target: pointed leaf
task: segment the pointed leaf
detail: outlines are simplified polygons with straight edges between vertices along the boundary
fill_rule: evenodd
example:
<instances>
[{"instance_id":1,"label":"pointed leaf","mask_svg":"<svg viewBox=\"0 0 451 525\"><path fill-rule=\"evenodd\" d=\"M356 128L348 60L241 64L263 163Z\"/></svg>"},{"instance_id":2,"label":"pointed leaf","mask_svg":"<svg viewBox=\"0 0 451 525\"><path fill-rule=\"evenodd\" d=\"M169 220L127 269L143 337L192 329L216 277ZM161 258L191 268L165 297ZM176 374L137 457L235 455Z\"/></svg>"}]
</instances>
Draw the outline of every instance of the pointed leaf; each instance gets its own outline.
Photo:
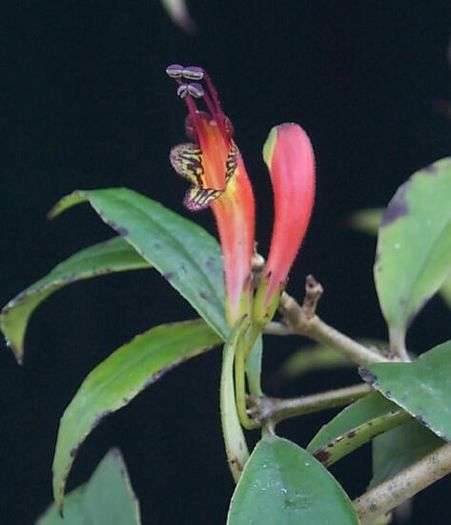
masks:
<instances>
[{"instance_id":1,"label":"pointed leaf","mask_svg":"<svg viewBox=\"0 0 451 525\"><path fill-rule=\"evenodd\" d=\"M373 477L369 487L371 488L392 477L402 470L408 467L418 461L444 444L445 442L414 419L375 438L373 442Z\"/></svg>"},{"instance_id":2,"label":"pointed leaf","mask_svg":"<svg viewBox=\"0 0 451 525\"><path fill-rule=\"evenodd\" d=\"M65 484L77 450L85 438L104 417L126 405L145 388L157 380L165 373L186 360L206 351L222 341L202 320L197 320L158 326L138 336L114 352L91 372L85 379L80 388L65 411L60 423L53 465L53 483L54 497L58 507L62 507Z\"/></svg>"},{"instance_id":3,"label":"pointed leaf","mask_svg":"<svg viewBox=\"0 0 451 525\"><path fill-rule=\"evenodd\" d=\"M343 410L334 418L320 429L306 449L325 465L329 466L369 441L375 436L405 422L411 417L395 404L389 401L379 394L373 393L355 402Z\"/></svg>"},{"instance_id":4,"label":"pointed leaf","mask_svg":"<svg viewBox=\"0 0 451 525\"><path fill-rule=\"evenodd\" d=\"M265 436L257 445L251 455L233 495L226 525L317 525L321 524L340 525L358 525L358 520L351 503L342 488L328 471L306 451L288 440L272 436Z\"/></svg>"},{"instance_id":5,"label":"pointed leaf","mask_svg":"<svg viewBox=\"0 0 451 525\"><path fill-rule=\"evenodd\" d=\"M416 314L437 291L451 272L451 158L445 158L416 173L404 184L397 191L384 213L379 231L376 260L374 269L377 292L383 313L390 330L391 340L402 339L405 331Z\"/></svg>"},{"instance_id":6,"label":"pointed leaf","mask_svg":"<svg viewBox=\"0 0 451 525\"><path fill-rule=\"evenodd\" d=\"M155 201L126 188L111 189L75 192L59 201L50 213L51 218L79 203L88 202L104 222L110 226L135 248L138 253L160 272L177 291L181 294L218 334L225 339L229 331L224 315L224 292L222 263L219 245L216 240L202 228L193 222L178 215Z\"/></svg>"},{"instance_id":7,"label":"pointed leaf","mask_svg":"<svg viewBox=\"0 0 451 525\"><path fill-rule=\"evenodd\" d=\"M370 366L360 371L362 378L386 397L407 411L420 422L441 438L451 442L451 340L430 350L411 363L383 363Z\"/></svg>"},{"instance_id":8,"label":"pointed leaf","mask_svg":"<svg viewBox=\"0 0 451 525\"><path fill-rule=\"evenodd\" d=\"M85 249L72 256L56 266L49 274L26 289L8 303L2 310L0 317L0 326L18 362L22 362L24 349L24 338L30 317L39 304L55 291L71 283L115 272L149 268L150 266L130 245L121 238L114 238Z\"/></svg>"},{"instance_id":9,"label":"pointed leaf","mask_svg":"<svg viewBox=\"0 0 451 525\"><path fill-rule=\"evenodd\" d=\"M66 496L64 518L60 516L55 504L51 505L44 515L38 519L37 525L104 525L108 524L137 525L141 524L139 504L131 486L125 463L119 450L112 448L102 460L87 483L79 487Z\"/></svg>"}]
</instances>

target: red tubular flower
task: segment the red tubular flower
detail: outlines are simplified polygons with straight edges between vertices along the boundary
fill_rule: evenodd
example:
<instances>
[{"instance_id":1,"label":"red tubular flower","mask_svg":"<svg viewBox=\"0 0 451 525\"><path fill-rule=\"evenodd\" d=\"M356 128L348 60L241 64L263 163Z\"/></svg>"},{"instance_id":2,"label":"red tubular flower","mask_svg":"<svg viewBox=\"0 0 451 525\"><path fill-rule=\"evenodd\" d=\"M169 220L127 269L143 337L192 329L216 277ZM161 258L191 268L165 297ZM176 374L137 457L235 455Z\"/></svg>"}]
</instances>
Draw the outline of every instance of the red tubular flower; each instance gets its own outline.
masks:
<instances>
[{"instance_id":1,"label":"red tubular flower","mask_svg":"<svg viewBox=\"0 0 451 525\"><path fill-rule=\"evenodd\" d=\"M254 317L261 322L266 322L271 319L278 304L280 295L285 286L288 274L303 240L309 223L313 206L315 190L315 174L314 155L310 140L304 130L296 124L288 123L272 128L264 147L263 156L270 172L274 198L275 217L269 256L261 276L261 280L257 292L254 305Z\"/></svg>"},{"instance_id":2,"label":"red tubular flower","mask_svg":"<svg viewBox=\"0 0 451 525\"><path fill-rule=\"evenodd\" d=\"M255 219L255 208L252 188L240 153L232 138L233 128L228 118L224 115L215 89L208 74L197 66L185 67L177 64L167 67L167 74L178 82L177 94L185 100L189 112L185 124L186 135L194 142L177 145L171 151L170 160L177 173L190 181L192 186L187 192L184 203L190 210L195 211L208 207L212 208L218 226L224 262L226 297L226 314L229 324L233 325L243 314L250 313L252 297L251 263L254 241ZM203 100L208 112L200 111L197 106L198 99Z\"/></svg>"}]
</instances>

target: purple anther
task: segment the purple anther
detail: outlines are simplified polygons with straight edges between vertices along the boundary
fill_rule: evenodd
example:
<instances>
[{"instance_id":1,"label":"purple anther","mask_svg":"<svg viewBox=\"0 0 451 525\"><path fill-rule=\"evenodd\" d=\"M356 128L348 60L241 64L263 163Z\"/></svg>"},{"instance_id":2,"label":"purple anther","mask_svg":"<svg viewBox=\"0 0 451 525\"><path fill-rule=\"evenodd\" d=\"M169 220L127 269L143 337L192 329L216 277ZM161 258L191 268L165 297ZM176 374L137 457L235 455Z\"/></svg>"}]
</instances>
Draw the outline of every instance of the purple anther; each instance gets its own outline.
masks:
<instances>
[{"instance_id":1,"label":"purple anther","mask_svg":"<svg viewBox=\"0 0 451 525\"><path fill-rule=\"evenodd\" d=\"M187 88L188 94L195 98L202 98L204 95L204 90L201 84L197 83L189 83L191 84L187 84Z\"/></svg>"},{"instance_id":2,"label":"purple anther","mask_svg":"<svg viewBox=\"0 0 451 525\"><path fill-rule=\"evenodd\" d=\"M179 64L172 64L167 67L166 70L167 75L171 78L176 79L182 78L184 70L185 70L184 66L183 66Z\"/></svg>"},{"instance_id":3,"label":"purple anther","mask_svg":"<svg viewBox=\"0 0 451 525\"><path fill-rule=\"evenodd\" d=\"M182 83L184 84L180 84L177 90L177 94L180 98L184 99L189 92L189 90L190 84Z\"/></svg>"},{"instance_id":4,"label":"purple anther","mask_svg":"<svg viewBox=\"0 0 451 525\"><path fill-rule=\"evenodd\" d=\"M185 79L190 80L202 80L204 76L204 72L203 68L196 66L188 66L184 68L183 69L182 74Z\"/></svg>"}]
</instances>

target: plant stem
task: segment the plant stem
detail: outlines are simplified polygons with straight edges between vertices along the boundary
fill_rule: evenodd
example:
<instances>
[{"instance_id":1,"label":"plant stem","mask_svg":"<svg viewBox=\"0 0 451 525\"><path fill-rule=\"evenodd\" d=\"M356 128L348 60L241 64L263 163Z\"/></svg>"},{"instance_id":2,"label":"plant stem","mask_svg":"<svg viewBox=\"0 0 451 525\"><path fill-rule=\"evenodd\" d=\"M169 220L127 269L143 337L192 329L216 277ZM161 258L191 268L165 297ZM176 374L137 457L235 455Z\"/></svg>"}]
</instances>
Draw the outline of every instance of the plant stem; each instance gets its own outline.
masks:
<instances>
[{"instance_id":1,"label":"plant stem","mask_svg":"<svg viewBox=\"0 0 451 525\"><path fill-rule=\"evenodd\" d=\"M390 361L390 359L368 348L328 325L317 316L316 316L306 322L302 327L298 327L297 333L308 336L311 339L319 343L331 346L355 363L359 365L366 365Z\"/></svg>"},{"instance_id":2,"label":"plant stem","mask_svg":"<svg viewBox=\"0 0 451 525\"><path fill-rule=\"evenodd\" d=\"M220 386L220 408L222 429L228 464L236 484L237 483L249 455L245 438L242 430L237 412L233 377L235 350L243 330L243 320L240 325L234 328L230 337L224 346Z\"/></svg>"},{"instance_id":3,"label":"plant stem","mask_svg":"<svg viewBox=\"0 0 451 525\"><path fill-rule=\"evenodd\" d=\"M269 421L276 423L288 418L332 408L346 405L368 394L372 390L367 384L362 384L344 388L291 399L281 399L263 396L252 399L254 405L251 411L254 418L261 422Z\"/></svg>"},{"instance_id":4,"label":"plant stem","mask_svg":"<svg viewBox=\"0 0 451 525\"><path fill-rule=\"evenodd\" d=\"M394 328L390 327L389 332L390 349L394 355L397 355L401 361L410 362L411 360L407 352L405 344L405 330L403 329Z\"/></svg>"},{"instance_id":5,"label":"plant stem","mask_svg":"<svg viewBox=\"0 0 451 525\"><path fill-rule=\"evenodd\" d=\"M355 500L353 504L362 525L371 525L377 517L396 507L422 490L451 472L451 444L446 444L437 450L426 456L416 463L405 469L400 472L392 478L375 487Z\"/></svg>"},{"instance_id":6,"label":"plant stem","mask_svg":"<svg viewBox=\"0 0 451 525\"><path fill-rule=\"evenodd\" d=\"M314 313L316 304L315 300L319 299L320 293L314 291L313 287L315 283L319 285L311 276L308 275L306 289L307 291L303 306L299 305L296 300L287 294L283 292L280 303L280 309L288 326L289 333L301 335L305 336L319 343L330 346L340 352L353 362L359 365L366 365L390 361L388 357L369 349L325 323ZM273 323L269 328L274 333L275 327Z\"/></svg>"}]
</instances>

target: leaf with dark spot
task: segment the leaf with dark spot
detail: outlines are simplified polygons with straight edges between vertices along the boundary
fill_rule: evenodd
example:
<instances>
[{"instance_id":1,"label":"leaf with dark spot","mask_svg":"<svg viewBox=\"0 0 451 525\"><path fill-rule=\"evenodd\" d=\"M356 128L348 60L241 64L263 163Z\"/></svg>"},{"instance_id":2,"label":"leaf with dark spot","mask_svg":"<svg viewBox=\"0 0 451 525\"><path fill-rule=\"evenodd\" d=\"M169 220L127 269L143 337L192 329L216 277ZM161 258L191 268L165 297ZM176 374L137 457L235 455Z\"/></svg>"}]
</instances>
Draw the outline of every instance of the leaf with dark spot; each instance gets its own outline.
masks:
<instances>
[{"instance_id":1,"label":"leaf with dark spot","mask_svg":"<svg viewBox=\"0 0 451 525\"><path fill-rule=\"evenodd\" d=\"M373 208L371 209L362 210L353 214L349 220L350 225L356 230L365 233L377 235L382 217L383 209L377 208ZM439 291L443 299L451 309L451 275L444 282ZM435 164L431 165L424 169L429 173L437 173L439 172ZM379 252L376 251L375 256L375 267L379 262ZM400 306L405 307L407 303L407 299L403 298L400 301ZM409 317L410 323L418 312L416 311L414 316ZM381 265L378 270L383 273L383 268ZM407 322L407 326L409 326L409 322Z\"/></svg>"},{"instance_id":2,"label":"leaf with dark spot","mask_svg":"<svg viewBox=\"0 0 451 525\"><path fill-rule=\"evenodd\" d=\"M326 466L329 466L380 434L408 420L410 416L396 405L387 400L379 394L373 393L351 404L325 425L319 431L309 444L307 448L312 454Z\"/></svg>"},{"instance_id":3,"label":"leaf with dark spot","mask_svg":"<svg viewBox=\"0 0 451 525\"><path fill-rule=\"evenodd\" d=\"M406 215L408 211L406 200L406 192L409 186L409 182L407 182L400 186L392 199L383 214L380 225L381 227L389 225L398 219Z\"/></svg>"},{"instance_id":4,"label":"leaf with dark spot","mask_svg":"<svg viewBox=\"0 0 451 525\"><path fill-rule=\"evenodd\" d=\"M369 366L368 369L375 380L371 381L372 386L385 396L409 413L441 438L451 441L451 340L430 350L411 363L383 363Z\"/></svg>"},{"instance_id":5,"label":"leaf with dark spot","mask_svg":"<svg viewBox=\"0 0 451 525\"><path fill-rule=\"evenodd\" d=\"M229 331L224 312L224 288L220 247L216 240L202 228L193 222L177 214L151 199L125 188L85 191L77 191L59 201L49 215L53 217L73 206L87 201L105 223L114 225L115 230L123 229L127 231L125 239L140 255L162 274L172 274L168 281L191 305L221 337L226 338ZM214 261L214 266L221 270L214 273L206 269L207 264L212 267Z\"/></svg>"},{"instance_id":6,"label":"leaf with dark spot","mask_svg":"<svg viewBox=\"0 0 451 525\"><path fill-rule=\"evenodd\" d=\"M424 168L422 171L429 174L437 174L438 172L438 168L436 164L434 163Z\"/></svg>"},{"instance_id":7,"label":"leaf with dark spot","mask_svg":"<svg viewBox=\"0 0 451 525\"><path fill-rule=\"evenodd\" d=\"M428 169L424 169L414 174L395 194L384 215L378 236L377 252L378 256L374 268L375 281L380 304L389 329L391 347L398 348L402 346L406 330L417 314L427 302L439 289L451 273L451 157L436 162ZM429 176L432 171L434 176Z\"/></svg>"}]
</instances>

